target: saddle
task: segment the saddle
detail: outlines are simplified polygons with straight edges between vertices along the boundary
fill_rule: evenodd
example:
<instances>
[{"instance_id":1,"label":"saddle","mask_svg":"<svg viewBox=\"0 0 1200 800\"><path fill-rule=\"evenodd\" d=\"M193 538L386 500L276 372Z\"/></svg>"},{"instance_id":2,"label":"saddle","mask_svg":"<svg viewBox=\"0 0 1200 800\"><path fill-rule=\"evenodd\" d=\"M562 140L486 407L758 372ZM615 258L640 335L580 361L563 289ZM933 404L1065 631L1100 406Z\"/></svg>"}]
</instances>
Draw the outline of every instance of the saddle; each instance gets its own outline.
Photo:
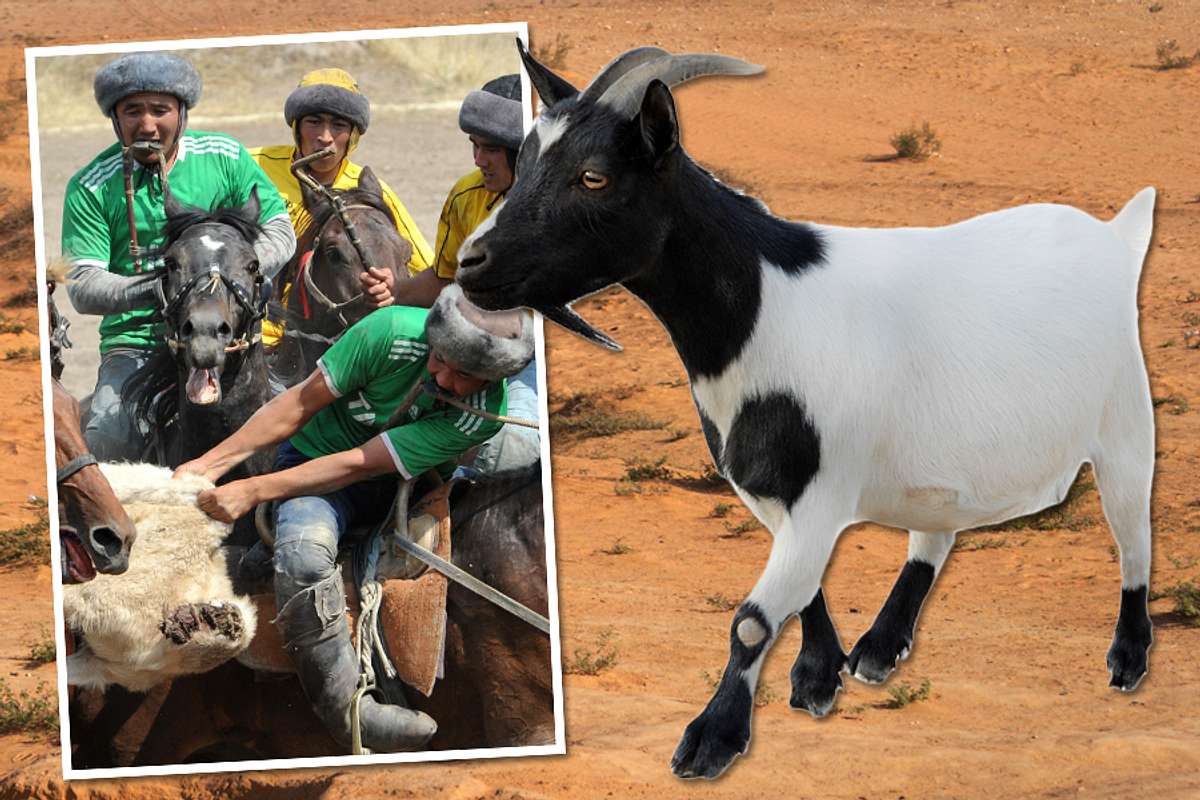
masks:
<instances>
[{"instance_id":1,"label":"saddle","mask_svg":"<svg viewBox=\"0 0 1200 800\"><path fill-rule=\"evenodd\" d=\"M451 557L451 534L449 499L452 483L444 483L430 490L407 511L405 525L394 525L387 519L381 538L376 577L383 588L378 616L383 645L400 679L426 696L430 696L437 679L443 676L446 633L446 605L448 578L409 555L394 542L397 537L404 537L448 561ZM239 662L257 671L283 673L294 672L277 629L272 625L260 625L249 647L236 657ZM344 550L339 559L343 572L352 631L357 639L357 623L360 612L360 599L353 569L346 562L355 557ZM276 613L274 592L269 583L263 582L251 589L251 597L262 620L273 620ZM364 541L358 534L370 532L353 530L348 538Z\"/></svg>"}]
</instances>

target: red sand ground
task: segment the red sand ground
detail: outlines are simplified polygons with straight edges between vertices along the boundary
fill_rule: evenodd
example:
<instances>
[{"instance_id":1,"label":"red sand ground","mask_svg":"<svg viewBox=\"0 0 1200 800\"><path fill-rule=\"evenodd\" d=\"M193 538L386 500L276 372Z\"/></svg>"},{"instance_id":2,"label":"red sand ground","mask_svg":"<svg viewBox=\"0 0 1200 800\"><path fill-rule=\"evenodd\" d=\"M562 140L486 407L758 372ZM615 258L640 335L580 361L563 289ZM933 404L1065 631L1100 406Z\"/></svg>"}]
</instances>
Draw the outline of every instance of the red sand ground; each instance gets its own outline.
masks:
<instances>
[{"instance_id":1,"label":"red sand ground","mask_svg":"<svg viewBox=\"0 0 1200 800\"><path fill-rule=\"evenodd\" d=\"M580 310L627 345L625 354L611 356L555 329L548 332L551 399L579 392L600 392L604 407L670 421L670 429L553 443L563 652L594 651L609 629L617 663L598 676L566 676L568 757L419 766L153 779L63 786L57 744L20 734L0 738L0 797L449 797L453 798L624 797L1200 797L1200 629L1187 626L1167 599L1152 603L1157 633L1148 680L1133 696L1109 691L1103 662L1116 612L1120 578L1094 490L1073 509L1076 530L1006 533L999 546L956 551L925 609L914 654L891 683L932 683L929 699L895 710L880 707L887 692L849 681L836 715L820 723L787 708L788 669L800 639L793 625L763 669L767 702L756 714L751 752L716 784L679 783L666 766L684 725L702 706L725 660L730 616L705 598L742 598L761 571L770 543L762 530L723 538L747 513L725 493L654 481L631 493L615 488L631 457L662 457L677 474L697 475L707 458L681 368L659 325L628 294L610 293L582 304ZM627 47L654 42L674 51L719 50L767 65L762 80L712 81L677 92L686 146L694 157L761 197L783 216L857 225L933 225L1028 201L1065 201L1106 219L1143 185L1159 187L1157 228L1141 287L1142 335L1156 398L1183 398L1158 407L1154 588L1200 577L1200 464L1195 405L1200 405L1200 350L1186 348L1184 332L1200 323L1195 252L1200 248L1200 150L1195 145L1200 68L1153 71L1157 43L1176 38L1183 53L1200 47L1200 9L1192 2L843 2L710 5L702 14L680 4L616 0L602 10L573 4L418 2L396 6L349 0L336 7L301 1L277 12L224 2L133 11L77 1L44 6L0 4L0 79L7 81L0 170L5 215L29 203L22 46L175 37L529 20L535 45L567 44L564 67L584 78ZM848 650L882 601L905 554L904 536L868 524L844 535L825 583L833 615ZM45 493L36 364L6 361L0 525L32 519L26 497ZM0 571L5 679L16 688L54 681L52 667L26 667L28 644L52 624L48 569ZM890 134L927 119L944 142L941 156L923 163L866 161L889 151ZM32 253L28 244L9 248L0 281L4 297L31 283ZM24 335L0 335L0 352L36 342ZM30 237L28 224L0 230L3 239ZM726 521L709 514L722 501L736 504ZM3 312L33 325L32 309ZM608 555L617 540L630 550Z\"/></svg>"}]
</instances>

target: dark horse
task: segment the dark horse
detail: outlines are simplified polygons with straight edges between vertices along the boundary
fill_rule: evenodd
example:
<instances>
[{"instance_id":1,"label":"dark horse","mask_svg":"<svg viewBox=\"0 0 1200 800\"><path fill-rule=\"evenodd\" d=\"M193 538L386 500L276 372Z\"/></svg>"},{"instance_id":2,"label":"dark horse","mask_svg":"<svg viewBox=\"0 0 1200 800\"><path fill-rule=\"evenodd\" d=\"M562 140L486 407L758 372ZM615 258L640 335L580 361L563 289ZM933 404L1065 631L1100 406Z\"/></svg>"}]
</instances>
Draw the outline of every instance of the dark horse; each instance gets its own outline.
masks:
<instances>
[{"instance_id":1,"label":"dark horse","mask_svg":"<svg viewBox=\"0 0 1200 800\"><path fill-rule=\"evenodd\" d=\"M136 530L87 448L80 426L80 405L58 380L63 370L62 348L70 345L65 335L66 323L59 315L52 296L55 284L49 283L48 291L52 376L52 406L58 493L58 512L62 579L64 583L87 582L98 573L121 574L127 570L132 546L136 538Z\"/></svg>"},{"instance_id":2,"label":"dark horse","mask_svg":"<svg viewBox=\"0 0 1200 800\"><path fill-rule=\"evenodd\" d=\"M288 387L308 377L316 365L317 359L352 325L374 310L370 300L363 292L359 276L366 268L330 198L313 190L302 180L300 184L305 205L312 217L312 222L300 237L295 257L285 273L286 299L286 326L282 341L270 360L273 372ZM412 251L412 245L398 234L393 217L384 200L381 185L368 166L362 170L357 188L338 192L347 218L354 227L370 266L391 270L398 284L407 277L406 266Z\"/></svg>"},{"instance_id":3,"label":"dark horse","mask_svg":"<svg viewBox=\"0 0 1200 800\"><path fill-rule=\"evenodd\" d=\"M290 677L261 678L234 661L210 672L178 679L140 695L112 686L102 700L97 693L80 693L71 710L72 763L75 769L119 766L323 756L343 754L310 709L297 680ZM430 749L514 746L553 743L554 730L550 637L453 583L448 593L445 674L430 698L415 701L440 724ZM452 499L453 563L542 614L549 611L540 464L474 485L462 484Z\"/></svg>"},{"instance_id":4,"label":"dark horse","mask_svg":"<svg viewBox=\"0 0 1200 800\"><path fill-rule=\"evenodd\" d=\"M181 206L167 190L164 202L167 219L162 280L163 300L162 314L167 330L166 345L157 351L143 370L128 380L123 393L161 439L151 460L171 468L203 454L241 427L270 397L260 331L262 314L269 288L259 272L252 244L258 233L259 200L256 187L243 206L207 212ZM258 452L224 478L229 481L270 471L274 453Z\"/></svg>"}]
</instances>

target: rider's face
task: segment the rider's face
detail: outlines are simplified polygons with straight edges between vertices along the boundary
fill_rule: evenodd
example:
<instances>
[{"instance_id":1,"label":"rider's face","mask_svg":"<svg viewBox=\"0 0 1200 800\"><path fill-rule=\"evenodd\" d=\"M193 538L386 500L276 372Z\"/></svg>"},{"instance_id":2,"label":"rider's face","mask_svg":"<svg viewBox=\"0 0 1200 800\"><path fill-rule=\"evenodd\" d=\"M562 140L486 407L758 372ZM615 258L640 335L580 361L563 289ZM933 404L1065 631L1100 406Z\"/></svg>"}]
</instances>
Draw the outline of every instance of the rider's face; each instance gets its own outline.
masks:
<instances>
[{"instance_id":1,"label":"rider's face","mask_svg":"<svg viewBox=\"0 0 1200 800\"><path fill-rule=\"evenodd\" d=\"M498 193L508 191L513 181L513 174L508 164L506 148L488 139L475 135L469 135L472 145L475 165L480 169L484 179L484 186L487 191Z\"/></svg>"},{"instance_id":2,"label":"rider's face","mask_svg":"<svg viewBox=\"0 0 1200 800\"><path fill-rule=\"evenodd\" d=\"M134 94L124 98L116 104L115 111L122 144L127 146L138 141L160 142L167 150L175 148L180 127L180 108L178 98L168 94L147 92ZM144 164L156 163L159 154L155 151L134 150L134 158Z\"/></svg>"},{"instance_id":3,"label":"rider's face","mask_svg":"<svg viewBox=\"0 0 1200 800\"><path fill-rule=\"evenodd\" d=\"M464 397L479 391L487 385L488 381L474 376L461 370L452 362L446 360L431 347L428 365L430 374L442 389L458 397Z\"/></svg>"},{"instance_id":4,"label":"rider's face","mask_svg":"<svg viewBox=\"0 0 1200 800\"><path fill-rule=\"evenodd\" d=\"M336 176L342 160L346 157L354 126L348 119L325 113L304 115L299 122L299 144L301 156L306 156L331 146L335 151L333 155L312 162L307 166L316 179L326 184L331 183Z\"/></svg>"}]
</instances>

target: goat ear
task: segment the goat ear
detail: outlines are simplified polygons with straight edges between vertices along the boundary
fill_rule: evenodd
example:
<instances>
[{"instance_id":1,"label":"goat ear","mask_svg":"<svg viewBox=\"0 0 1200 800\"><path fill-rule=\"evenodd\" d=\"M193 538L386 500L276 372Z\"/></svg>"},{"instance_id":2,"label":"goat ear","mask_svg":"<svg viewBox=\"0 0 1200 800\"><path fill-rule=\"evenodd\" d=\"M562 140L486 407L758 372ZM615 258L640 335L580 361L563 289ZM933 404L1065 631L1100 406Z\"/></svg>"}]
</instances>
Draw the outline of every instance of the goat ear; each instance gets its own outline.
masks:
<instances>
[{"instance_id":1,"label":"goat ear","mask_svg":"<svg viewBox=\"0 0 1200 800\"><path fill-rule=\"evenodd\" d=\"M520 56L531 81L544 107L548 108L565 99L575 96L579 92L573 85L547 68L531 56L525 47L523 42L518 38L517 45Z\"/></svg>"},{"instance_id":2,"label":"goat ear","mask_svg":"<svg viewBox=\"0 0 1200 800\"><path fill-rule=\"evenodd\" d=\"M241 207L241 212L247 219L258 220L261 212L261 204L258 192L258 185L253 185L246 201Z\"/></svg>"},{"instance_id":3,"label":"goat ear","mask_svg":"<svg viewBox=\"0 0 1200 800\"><path fill-rule=\"evenodd\" d=\"M383 194L381 185L378 179L374 174L370 167L364 166L359 176L358 187L371 195L382 199Z\"/></svg>"},{"instance_id":4,"label":"goat ear","mask_svg":"<svg viewBox=\"0 0 1200 800\"><path fill-rule=\"evenodd\" d=\"M678 124L673 98L669 89L662 81L655 79L647 86L636 122L640 127L642 140L648 155L657 169L665 157L674 151L678 145Z\"/></svg>"}]
</instances>

